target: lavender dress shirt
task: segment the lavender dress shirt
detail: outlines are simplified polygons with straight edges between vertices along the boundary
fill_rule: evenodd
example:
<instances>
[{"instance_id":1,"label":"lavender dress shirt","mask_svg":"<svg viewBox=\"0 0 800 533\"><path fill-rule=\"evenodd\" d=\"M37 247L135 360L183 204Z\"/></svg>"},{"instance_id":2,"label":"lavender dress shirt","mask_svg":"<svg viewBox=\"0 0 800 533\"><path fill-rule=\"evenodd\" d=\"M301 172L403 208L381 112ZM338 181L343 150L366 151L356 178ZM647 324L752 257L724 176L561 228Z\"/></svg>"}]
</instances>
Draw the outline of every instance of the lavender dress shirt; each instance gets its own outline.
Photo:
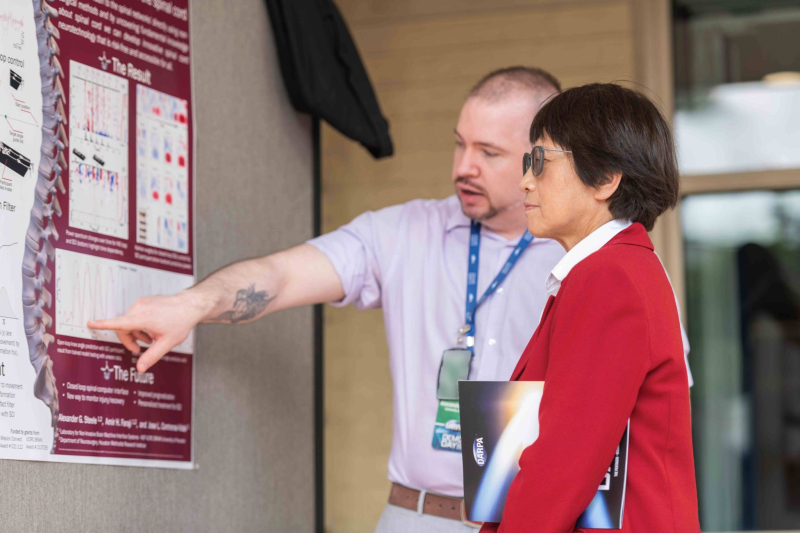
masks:
<instances>
[{"instance_id":1,"label":"lavender dress shirt","mask_svg":"<svg viewBox=\"0 0 800 533\"><path fill-rule=\"evenodd\" d=\"M459 453L434 449L431 444L438 404L436 396L437 377L443 351L457 346L458 330L464 322L470 220L462 212L456 196L441 200L417 200L361 215L345 226L308 242L328 256L341 280L346 296L336 306L354 304L358 309L383 308L393 383L393 436L388 468L390 480L412 488L454 497L463 497L461 457ZM477 311L475 351L470 380L507 380L536 327L547 297L544 280L566 252L555 241L535 239L528 247L502 285ZM479 267L478 296L482 295L510 255L519 239L508 240L483 227Z\"/></svg>"}]
</instances>

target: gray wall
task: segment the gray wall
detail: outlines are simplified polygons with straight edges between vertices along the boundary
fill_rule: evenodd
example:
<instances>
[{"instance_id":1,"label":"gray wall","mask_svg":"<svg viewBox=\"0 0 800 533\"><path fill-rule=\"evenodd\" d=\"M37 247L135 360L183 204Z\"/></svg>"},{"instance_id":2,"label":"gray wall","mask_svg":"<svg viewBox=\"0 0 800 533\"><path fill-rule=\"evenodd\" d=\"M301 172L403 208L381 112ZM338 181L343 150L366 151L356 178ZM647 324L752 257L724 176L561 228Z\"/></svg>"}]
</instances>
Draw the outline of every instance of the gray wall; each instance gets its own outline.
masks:
<instances>
[{"instance_id":1,"label":"gray wall","mask_svg":"<svg viewBox=\"0 0 800 533\"><path fill-rule=\"evenodd\" d=\"M26 532L161 531L312 531L314 523L313 430L313 331L311 307L279 313L254 324L238 326L200 326L197 335L194 434L194 452L198 469L193 471L9 461L0 461L0 531ZM293 112L282 84L264 0L191 0L191 15L197 146L196 169L196 239L198 275L202 277L236 259L268 253L296 244L312 236L312 141L310 120Z\"/></svg>"}]
</instances>

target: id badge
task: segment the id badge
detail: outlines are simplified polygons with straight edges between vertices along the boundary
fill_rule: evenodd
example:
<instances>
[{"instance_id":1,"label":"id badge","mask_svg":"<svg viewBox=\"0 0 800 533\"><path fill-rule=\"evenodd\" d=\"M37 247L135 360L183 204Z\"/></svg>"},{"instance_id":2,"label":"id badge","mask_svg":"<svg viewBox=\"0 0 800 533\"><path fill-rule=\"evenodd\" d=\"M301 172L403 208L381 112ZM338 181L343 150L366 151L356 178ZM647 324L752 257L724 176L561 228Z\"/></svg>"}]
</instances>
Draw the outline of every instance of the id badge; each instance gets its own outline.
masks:
<instances>
[{"instance_id":1,"label":"id badge","mask_svg":"<svg viewBox=\"0 0 800 533\"><path fill-rule=\"evenodd\" d=\"M458 382L461 380L467 380L469 376L472 353L469 349L456 348L444 351L438 377L437 386L437 399L442 400L458 400Z\"/></svg>"},{"instance_id":2,"label":"id badge","mask_svg":"<svg viewBox=\"0 0 800 533\"><path fill-rule=\"evenodd\" d=\"M468 380L472 353L469 349L451 349L444 352L438 378L437 389L438 408L432 443L433 449L457 452L461 452L461 439L460 408L458 400L458 380Z\"/></svg>"},{"instance_id":3,"label":"id badge","mask_svg":"<svg viewBox=\"0 0 800 533\"><path fill-rule=\"evenodd\" d=\"M461 452L461 440L460 407L458 401L443 400L439 400L439 404L437 414L434 430L432 445L434 449L456 452Z\"/></svg>"}]
</instances>

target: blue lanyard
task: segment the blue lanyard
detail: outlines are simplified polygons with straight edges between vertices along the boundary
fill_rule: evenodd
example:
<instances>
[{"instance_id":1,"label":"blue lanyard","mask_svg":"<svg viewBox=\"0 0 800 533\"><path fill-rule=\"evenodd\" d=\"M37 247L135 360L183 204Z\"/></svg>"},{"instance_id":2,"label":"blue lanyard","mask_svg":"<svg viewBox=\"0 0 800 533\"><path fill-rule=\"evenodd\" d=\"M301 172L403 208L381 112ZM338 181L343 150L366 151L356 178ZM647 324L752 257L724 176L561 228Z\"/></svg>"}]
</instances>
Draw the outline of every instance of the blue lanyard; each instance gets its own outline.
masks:
<instances>
[{"instance_id":1,"label":"blue lanyard","mask_svg":"<svg viewBox=\"0 0 800 533\"><path fill-rule=\"evenodd\" d=\"M490 296L494 293L497 288L505 279L517 262L522 253L534 238L527 230L502 268L480 299L477 298L478 271L479 264L481 223L472 220L469 247L465 324L458 332L467 334L467 348L474 352L475 322L475 314L478 307Z\"/></svg>"}]
</instances>

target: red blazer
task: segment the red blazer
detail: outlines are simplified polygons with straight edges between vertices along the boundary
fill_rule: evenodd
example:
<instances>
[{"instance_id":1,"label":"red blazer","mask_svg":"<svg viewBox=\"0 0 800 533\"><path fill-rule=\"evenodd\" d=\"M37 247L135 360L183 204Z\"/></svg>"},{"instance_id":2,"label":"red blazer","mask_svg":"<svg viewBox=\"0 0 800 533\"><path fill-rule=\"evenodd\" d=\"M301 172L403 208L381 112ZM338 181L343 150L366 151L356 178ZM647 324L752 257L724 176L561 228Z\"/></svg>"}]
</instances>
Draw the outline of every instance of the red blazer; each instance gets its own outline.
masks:
<instances>
[{"instance_id":1,"label":"red blazer","mask_svg":"<svg viewBox=\"0 0 800 533\"><path fill-rule=\"evenodd\" d=\"M640 533L700 533L693 455L689 390L678 316L672 288L642 224L635 223L574 267L564 280L556 297L549 298L538 327L520 359L511 380L545 381L539 413L540 437L521 454L520 469L509 490L501 524L485 524L482 531L552 533L562 533L609 530L575 529L576 521L595 495L630 419L628 472L622 532Z\"/></svg>"}]
</instances>

